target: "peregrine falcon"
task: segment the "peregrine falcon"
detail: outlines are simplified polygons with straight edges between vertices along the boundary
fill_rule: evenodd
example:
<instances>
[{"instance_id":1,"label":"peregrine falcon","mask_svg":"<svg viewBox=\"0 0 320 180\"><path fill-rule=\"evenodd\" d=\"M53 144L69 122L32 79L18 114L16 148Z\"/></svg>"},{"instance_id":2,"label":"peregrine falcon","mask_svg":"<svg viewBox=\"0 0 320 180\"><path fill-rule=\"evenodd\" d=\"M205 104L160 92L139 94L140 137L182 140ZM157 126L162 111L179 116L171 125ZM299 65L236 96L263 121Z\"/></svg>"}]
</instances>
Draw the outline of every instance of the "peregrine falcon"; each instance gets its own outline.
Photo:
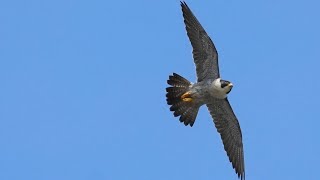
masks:
<instances>
[{"instance_id":1,"label":"peregrine falcon","mask_svg":"<svg viewBox=\"0 0 320 180\"><path fill-rule=\"evenodd\" d=\"M234 85L230 82L220 78L218 63L218 54L214 44L188 6L185 2L181 2L181 4L186 30L193 49L193 57L196 68L197 82L193 84L181 76L175 73L169 76L167 83L172 86L166 88L166 96L167 104L171 106L170 109L173 113L175 117L180 116L179 120L187 126L188 125L193 126L200 106L206 105L213 119L215 126L220 134L224 145L224 148L235 171L240 179L245 180L244 149L243 151L242 135L239 123L231 107L227 97Z\"/></svg>"}]
</instances>

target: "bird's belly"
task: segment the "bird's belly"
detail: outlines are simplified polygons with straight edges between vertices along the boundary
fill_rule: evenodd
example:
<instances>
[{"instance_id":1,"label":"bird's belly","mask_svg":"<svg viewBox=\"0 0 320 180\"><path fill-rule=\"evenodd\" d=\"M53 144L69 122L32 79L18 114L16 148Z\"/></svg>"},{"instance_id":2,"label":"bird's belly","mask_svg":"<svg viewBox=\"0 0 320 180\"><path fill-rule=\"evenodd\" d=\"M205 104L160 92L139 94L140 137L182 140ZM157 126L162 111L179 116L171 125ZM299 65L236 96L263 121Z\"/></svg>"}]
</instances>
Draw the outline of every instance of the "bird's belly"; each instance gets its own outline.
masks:
<instances>
[{"instance_id":1,"label":"bird's belly","mask_svg":"<svg viewBox=\"0 0 320 180\"><path fill-rule=\"evenodd\" d=\"M194 102L200 105L205 104L206 101L205 100L207 96L207 94L204 88L197 86L193 86L191 89L192 98L196 101Z\"/></svg>"},{"instance_id":2,"label":"bird's belly","mask_svg":"<svg viewBox=\"0 0 320 180\"><path fill-rule=\"evenodd\" d=\"M212 98L223 99L227 97L226 93L218 89L214 88L211 87L213 86L207 85L204 83L197 83L193 85L192 85L190 89L192 96L192 98L196 101L194 102L200 105L205 104L212 101L211 100Z\"/></svg>"},{"instance_id":3,"label":"bird's belly","mask_svg":"<svg viewBox=\"0 0 320 180\"><path fill-rule=\"evenodd\" d=\"M212 88L209 92L210 96L218 99L223 99L227 97L227 94L225 92L221 91L218 90L213 88L213 90Z\"/></svg>"}]
</instances>

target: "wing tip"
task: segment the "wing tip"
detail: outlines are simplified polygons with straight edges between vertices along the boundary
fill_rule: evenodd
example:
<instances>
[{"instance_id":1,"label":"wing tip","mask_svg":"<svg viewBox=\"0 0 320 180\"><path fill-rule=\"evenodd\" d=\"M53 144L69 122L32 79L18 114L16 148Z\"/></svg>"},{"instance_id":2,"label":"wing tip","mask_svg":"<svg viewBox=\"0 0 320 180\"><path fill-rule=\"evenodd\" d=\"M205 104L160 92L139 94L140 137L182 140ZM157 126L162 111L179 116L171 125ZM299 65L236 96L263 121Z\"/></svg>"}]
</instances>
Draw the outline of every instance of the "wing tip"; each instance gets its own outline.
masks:
<instances>
[{"instance_id":1,"label":"wing tip","mask_svg":"<svg viewBox=\"0 0 320 180\"><path fill-rule=\"evenodd\" d=\"M189 9L189 8L186 2L184 1L180 1L180 6L181 4L182 9Z\"/></svg>"},{"instance_id":2,"label":"wing tip","mask_svg":"<svg viewBox=\"0 0 320 180\"><path fill-rule=\"evenodd\" d=\"M241 180L245 180L245 171L241 172L243 173L237 173L239 179L240 178Z\"/></svg>"}]
</instances>

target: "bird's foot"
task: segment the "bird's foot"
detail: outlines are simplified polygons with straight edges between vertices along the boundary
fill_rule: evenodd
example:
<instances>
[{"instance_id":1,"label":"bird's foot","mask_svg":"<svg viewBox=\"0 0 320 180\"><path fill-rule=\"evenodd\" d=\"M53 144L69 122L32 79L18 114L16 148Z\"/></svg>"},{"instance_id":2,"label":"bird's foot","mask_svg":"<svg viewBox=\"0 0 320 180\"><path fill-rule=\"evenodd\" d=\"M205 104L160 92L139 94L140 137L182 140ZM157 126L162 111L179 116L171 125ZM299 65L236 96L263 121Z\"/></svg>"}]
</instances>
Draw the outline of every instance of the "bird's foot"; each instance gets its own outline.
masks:
<instances>
[{"instance_id":1,"label":"bird's foot","mask_svg":"<svg viewBox=\"0 0 320 180\"><path fill-rule=\"evenodd\" d=\"M191 96L191 92L189 91L185 93L181 96L181 99L186 102L191 102L193 100Z\"/></svg>"}]
</instances>

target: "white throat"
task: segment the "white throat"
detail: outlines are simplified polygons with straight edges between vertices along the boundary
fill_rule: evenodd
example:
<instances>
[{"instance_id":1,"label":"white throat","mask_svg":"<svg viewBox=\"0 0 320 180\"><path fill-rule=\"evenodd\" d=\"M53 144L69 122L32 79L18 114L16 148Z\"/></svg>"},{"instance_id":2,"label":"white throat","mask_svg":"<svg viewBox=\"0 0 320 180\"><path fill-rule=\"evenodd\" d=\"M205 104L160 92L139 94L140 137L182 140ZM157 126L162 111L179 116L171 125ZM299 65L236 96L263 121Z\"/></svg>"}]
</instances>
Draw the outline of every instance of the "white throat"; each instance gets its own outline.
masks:
<instances>
[{"instance_id":1,"label":"white throat","mask_svg":"<svg viewBox=\"0 0 320 180\"><path fill-rule=\"evenodd\" d=\"M227 92L231 91L230 90L230 87L226 87L222 88L221 85L220 78L219 78L215 80L214 80L211 85L211 90L209 91L211 95L219 99L223 99L227 97Z\"/></svg>"}]
</instances>

